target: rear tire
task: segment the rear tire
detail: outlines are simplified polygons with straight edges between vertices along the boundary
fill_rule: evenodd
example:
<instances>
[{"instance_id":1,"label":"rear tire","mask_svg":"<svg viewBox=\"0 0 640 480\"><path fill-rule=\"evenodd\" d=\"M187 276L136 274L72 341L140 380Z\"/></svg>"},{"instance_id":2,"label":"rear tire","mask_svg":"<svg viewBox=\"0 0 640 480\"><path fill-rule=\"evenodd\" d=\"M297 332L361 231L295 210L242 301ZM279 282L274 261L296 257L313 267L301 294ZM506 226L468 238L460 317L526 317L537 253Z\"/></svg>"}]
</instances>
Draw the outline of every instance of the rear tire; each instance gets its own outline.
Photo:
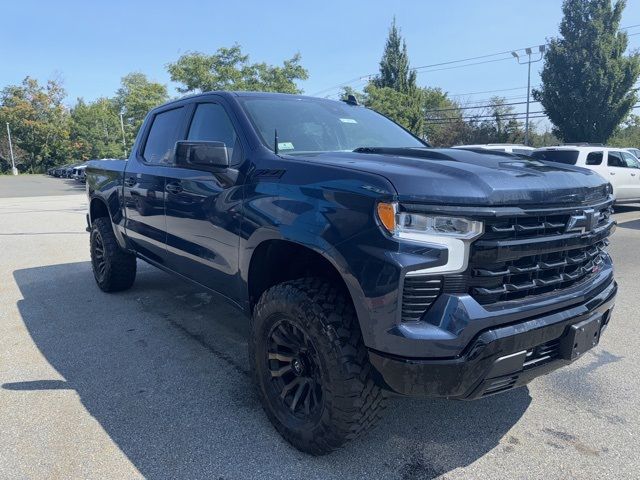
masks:
<instances>
[{"instance_id":1,"label":"rear tire","mask_svg":"<svg viewBox=\"0 0 640 480\"><path fill-rule=\"evenodd\" d=\"M386 403L386 393L375 384L371 375L371 368L351 301L328 282L315 278L306 278L277 285L267 290L256 305L252 319L249 347L250 363L263 407L270 420L282 436L300 451L315 455L327 454L372 428L380 418Z\"/></svg>"},{"instance_id":2,"label":"rear tire","mask_svg":"<svg viewBox=\"0 0 640 480\"><path fill-rule=\"evenodd\" d=\"M90 242L90 250L93 273L99 288L105 292L113 292L122 291L130 288L135 280L137 267L135 255L123 250L119 245L116 238L109 218L101 217L94 220L92 224Z\"/></svg>"}]
</instances>

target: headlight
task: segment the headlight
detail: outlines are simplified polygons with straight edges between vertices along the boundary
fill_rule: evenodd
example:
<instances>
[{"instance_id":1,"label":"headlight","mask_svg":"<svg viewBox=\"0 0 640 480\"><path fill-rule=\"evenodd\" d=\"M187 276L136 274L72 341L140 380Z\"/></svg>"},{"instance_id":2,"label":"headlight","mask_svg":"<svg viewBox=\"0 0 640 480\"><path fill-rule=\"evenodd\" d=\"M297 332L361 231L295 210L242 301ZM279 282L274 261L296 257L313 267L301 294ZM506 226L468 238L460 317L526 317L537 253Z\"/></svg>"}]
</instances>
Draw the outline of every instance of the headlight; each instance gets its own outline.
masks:
<instances>
[{"instance_id":1,"label":"headlight","mask_svg":"<svg viewBox=\"0 0 640 480\"><path fill-rule=\"evenodd\" d=\"M483 232L483 222L474 221L463 218L454 217L434 216L404 212L398 214L398 223L397 228L400 233L421 233L430 235L447 236L463 239L471 239L475 238Z\"/></svg>"},{"instance_id":2,"label":"headlight","mask_svg":"<svg viewBox=\"0 0 640 480\"><path fill-rule=\"evenodd\" d=\"M432 273L454 273L466 270L469 256L469 247L472 241L483 233L483 222L466 219L467 218L404 212L398 212L397 203L379 203L377 207L378 218L383 227L395 238L414 242L444 246L448 248L448 262L444 265L410 272L409 275Z\"/></svg>"}]
</instances>

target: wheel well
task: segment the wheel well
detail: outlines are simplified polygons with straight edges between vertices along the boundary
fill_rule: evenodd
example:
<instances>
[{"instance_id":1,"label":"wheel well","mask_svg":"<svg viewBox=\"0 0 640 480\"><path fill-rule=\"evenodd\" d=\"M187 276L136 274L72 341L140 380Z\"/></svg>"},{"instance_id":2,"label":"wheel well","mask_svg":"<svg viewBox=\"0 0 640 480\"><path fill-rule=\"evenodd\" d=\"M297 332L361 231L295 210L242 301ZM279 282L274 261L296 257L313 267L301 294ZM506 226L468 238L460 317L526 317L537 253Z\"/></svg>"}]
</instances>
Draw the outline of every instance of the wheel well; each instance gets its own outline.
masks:
<instances>
[{"instance_id":1,"label":"wheel well","mask_svg":"<svg viewBox=\"0 0 640 480\"><path fill-rule=\"evenodd\" d=\"M304 277L319 277L328 280L336 287L341 289L351 299L348 289L342 277L333 265L320 254L309 248L295 243L283 240L269 240L260 244L253 253L249 269L248 282L248 289L251 311L264 291L277 284Z\"/></svg>"},{"instance_id":2,"label":"wheel well","mask_svg":"<svg viewBox=\"0 0 640 480\"><path fill-rule=\"evenodd\" d=\"M91 201L90 208L90 218L92 223L96 218L105 217L110 217L107 205L100 199L95 198Z\"/></svg>"}]
</instances>

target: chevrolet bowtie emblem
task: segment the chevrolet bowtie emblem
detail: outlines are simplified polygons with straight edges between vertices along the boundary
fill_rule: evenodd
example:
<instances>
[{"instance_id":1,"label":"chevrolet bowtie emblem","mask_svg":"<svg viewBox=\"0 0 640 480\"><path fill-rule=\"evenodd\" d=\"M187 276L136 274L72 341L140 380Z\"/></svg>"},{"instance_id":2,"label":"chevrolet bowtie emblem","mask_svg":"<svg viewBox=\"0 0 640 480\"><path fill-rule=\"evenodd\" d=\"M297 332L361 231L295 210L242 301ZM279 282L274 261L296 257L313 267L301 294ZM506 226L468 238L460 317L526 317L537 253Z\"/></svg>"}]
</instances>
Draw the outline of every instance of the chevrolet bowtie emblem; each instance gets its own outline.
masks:
<instances>
[{"instance_id":1,"label":"chevrolet bowtie emblem","mask_svg":"<svg viewBox=\"0 0 640 480\"><path fill-rule=\"evenodd\" d=\"M598 221L598 217L594 209L585 209L581 215L572 215L567 222L565 229L565 233L574 232L579 232L584 233L589 232L595 229L597 225Z\"/></svg>"}]
</instances>

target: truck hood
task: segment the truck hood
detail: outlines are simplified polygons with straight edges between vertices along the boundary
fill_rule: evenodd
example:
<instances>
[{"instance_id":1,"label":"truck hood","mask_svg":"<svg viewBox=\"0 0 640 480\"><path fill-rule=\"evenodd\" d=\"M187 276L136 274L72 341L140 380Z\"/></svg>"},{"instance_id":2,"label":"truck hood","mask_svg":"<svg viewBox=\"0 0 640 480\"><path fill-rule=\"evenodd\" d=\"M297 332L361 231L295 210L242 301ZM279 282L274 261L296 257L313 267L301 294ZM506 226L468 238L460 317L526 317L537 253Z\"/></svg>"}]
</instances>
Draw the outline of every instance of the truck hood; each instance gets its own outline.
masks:
<instances>
[{"instance_id":1,"label":"truck hood","mask_svg":"<svg viewBox=\"0 0 640 480\"><path fill-rule=\"evenodd\" d=\"M573 205L606 199L608 195L607 181L591 170L556 163L528 160L506 153L487 151L455 149L404 148L364 148L351 152L331 152L304 155L307 160L324 164L329 164L378 174L388 179L396 189L400 201L448 205L502 206L543 205Z\"/></svg>"}]
</instances>

